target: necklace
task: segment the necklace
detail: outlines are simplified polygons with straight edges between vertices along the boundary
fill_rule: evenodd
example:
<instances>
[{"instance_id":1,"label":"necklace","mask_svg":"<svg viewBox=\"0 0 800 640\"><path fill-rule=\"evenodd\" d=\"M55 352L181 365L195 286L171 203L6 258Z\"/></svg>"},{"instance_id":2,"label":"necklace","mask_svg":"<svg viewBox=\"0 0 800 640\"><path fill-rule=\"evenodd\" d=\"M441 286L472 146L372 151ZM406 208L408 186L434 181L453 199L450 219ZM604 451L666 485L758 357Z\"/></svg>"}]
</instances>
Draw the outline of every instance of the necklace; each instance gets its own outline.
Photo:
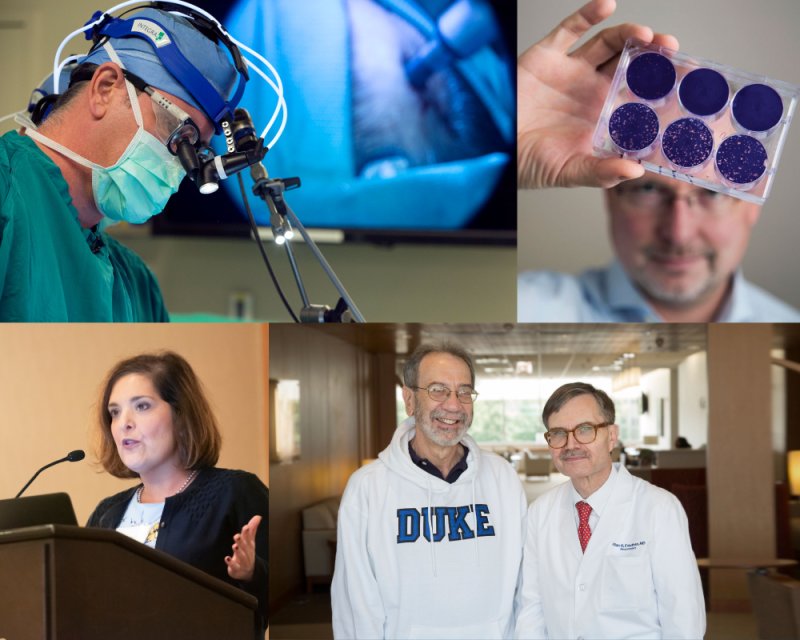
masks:
<instances>
[{"instance_id":1,"label":"necklace","mask_svg":"<svg viewBox=\"0 0 800 640\"><path fill-rule=\"evenodd\" d=\"M180 489L173 495L176 495L182 492L197 472L197 470L194 470L187 479ZM138 490L136 496L137 498L137 502L141 504L141 495L145 486L143 484Z\"/></svg>"}]
</instances>

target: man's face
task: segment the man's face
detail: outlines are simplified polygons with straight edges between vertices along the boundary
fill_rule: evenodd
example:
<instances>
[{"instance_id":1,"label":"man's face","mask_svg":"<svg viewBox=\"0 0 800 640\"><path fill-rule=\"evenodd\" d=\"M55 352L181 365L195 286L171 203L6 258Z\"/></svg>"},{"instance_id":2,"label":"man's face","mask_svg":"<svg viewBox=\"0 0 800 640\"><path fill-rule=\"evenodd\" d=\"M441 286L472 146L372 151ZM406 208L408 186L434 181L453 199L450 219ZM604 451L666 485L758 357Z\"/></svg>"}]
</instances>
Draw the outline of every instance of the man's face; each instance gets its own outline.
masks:
<instances>
[{"instance_id":1,"label":"man's face","mask_svg":"<svg viewBox=\"0 0 800 640\"><path fill-rule=\"evenodd\" d=\"M473 404L469 403L462 404L455 395L458 389L472 389L469 367L462 359L446 353L427 354L420 362L417 385L423 389L414 390L403 386L403 393L407 414L414 415L417 429L417 434L441 446L453 446L458 444L471 425ZM451 391L449 397L442 401L434 401L425 389L434 385L445 387Z\"/></svg>"},{"instance_id":2,"label":"man's face","mask_svg":"<svg viewBox=\"0 0 800 640\"><path fill-rule=\"evenodd\" d=\"M597 430L596 440L586 445L576 441L573 433L569 433L566 445L559 449L550 449L555 466L562 474L572 478L588 477L606 468L612 463L610 452L616 444L618 436L618 425L611 425ZM552 414L548 420L548 431L563 429L569 431L581 425L590 424L596 425L605 422L597 402L592 395L584 394L571 399L558 411Z\"/></svg>"},{"instance_id":3,"label":"man's face","mask_svg":"<svg viewBox=\"0 0 800 640\"><path fill-rule=\"evenodd\" d=\"M760 206L651 173L605 192L610 216L610 230L617 257L632 280L652 299L675 306L689 307L706 299L726 285L744 256L753 226L758 218Z\"/></svg>"}]
</instances>

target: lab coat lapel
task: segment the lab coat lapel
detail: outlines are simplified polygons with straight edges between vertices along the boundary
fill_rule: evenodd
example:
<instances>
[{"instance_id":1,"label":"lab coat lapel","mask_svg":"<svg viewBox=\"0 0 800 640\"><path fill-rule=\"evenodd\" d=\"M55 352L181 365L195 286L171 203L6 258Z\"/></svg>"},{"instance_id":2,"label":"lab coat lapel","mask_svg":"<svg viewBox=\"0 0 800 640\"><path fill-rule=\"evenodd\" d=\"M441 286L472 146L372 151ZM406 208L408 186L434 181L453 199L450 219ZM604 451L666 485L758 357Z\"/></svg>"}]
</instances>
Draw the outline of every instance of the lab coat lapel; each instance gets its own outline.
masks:
<instances>
[{"instance_id":1,"label":"lab coat lapel","mask_svg":"<svg viewBox=\"0 0 800 640\"><path fill-rule=\"evenodd\" d=\"M572 510L575 508L571 500L571 483L568 481L562 485L562 494L560 502L559 527L560 532L563 542L573 555L576 561L581 562L583 554L581 548L574 516Z\"/></svg>"},{"instance_id":2,"label":"lab coat lapel","mask_svg":"<svg viewBox=\"0 0 800 640\"><path fill-rule=\"evenodd\" d=\"M620 465L617 475L616 481L596 528L591 537L584 556L584 561L588 562L599 556L601 557L607 555L608 548L617 538L619 533L623 527L627 516L631 507L633 487L632 476Z\"/></svg>"}]
</instances>

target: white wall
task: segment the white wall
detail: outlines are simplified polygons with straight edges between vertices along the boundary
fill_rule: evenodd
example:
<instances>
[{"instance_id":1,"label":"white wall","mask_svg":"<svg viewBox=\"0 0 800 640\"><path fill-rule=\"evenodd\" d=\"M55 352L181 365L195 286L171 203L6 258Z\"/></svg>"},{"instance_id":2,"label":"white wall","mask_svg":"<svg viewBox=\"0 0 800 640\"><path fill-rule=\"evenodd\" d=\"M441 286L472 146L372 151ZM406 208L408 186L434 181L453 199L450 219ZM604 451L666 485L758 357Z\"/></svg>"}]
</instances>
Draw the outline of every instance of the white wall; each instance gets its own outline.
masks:
<instances>
[{"instance_id":1,"label":"white wall","mask_svg":"<svg viewBox=\"0 0 800 640\"><path fill-rule=\"evenodd\" d=\"M640 416L640 426L642 439L646 436L659 435L659 443L658 448L670 449L673 441L671 423L671 410L670 369L662 368L642 375L640 381L641 391L649 396L649 412ZM664 435L660 437L658 418L663 398L664 426Z\"/></svg>"},{"instance_id":2,"label":"white wall","mask_svg":"<svg viewBox=\"0 0 800 640\"><path fill-rule=\"evenodd\" d=\"M800 23L800 3L795 0L773 0L758 2L739 0L672 0L668 2L640 2L618 0L616 12L604 23L590 30L581 43L607 26L631 22L649 26L657 32L673 34L679 41L681 50L696 56L791 83L800 85L800 40L797 36L797 27ZM546 269L574 273L608 263L613 256L607 233L605 209L601 191L597 189L577 188L524 191L518 194L519 270ZM800 308L800 282L795 275L800 269L800 253L795 250L795 239L800 236L800 217L794 215L797 208L795 178L800 172L800 126L795 122L789 132L772 192L763 208L743 263L744 272L747 278L795 306ZM522 52L550 32L561 20L584 4L586 0L518 0L518 53Z\"/></svg>"},{"instance_id":3,"label":"white wall","mask_svg":"<svg viewBox=\"0 0 800 640\"><path fill-rule=\"evenodd\" d=\"M708 442L708 389L707 356L706 352L699 352L688 357L678 366L678 405L679 409L678 432L675 437L684 436L695 449Z\"/></svg>"}]
</instances>

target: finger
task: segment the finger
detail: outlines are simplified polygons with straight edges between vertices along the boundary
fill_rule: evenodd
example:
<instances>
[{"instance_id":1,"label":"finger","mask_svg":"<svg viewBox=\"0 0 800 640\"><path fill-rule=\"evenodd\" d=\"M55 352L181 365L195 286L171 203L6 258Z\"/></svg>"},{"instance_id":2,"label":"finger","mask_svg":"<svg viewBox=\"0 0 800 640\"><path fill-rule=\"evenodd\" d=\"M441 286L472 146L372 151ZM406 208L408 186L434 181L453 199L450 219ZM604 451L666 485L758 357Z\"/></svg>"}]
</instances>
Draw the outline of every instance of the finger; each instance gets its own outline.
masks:
<instances>
[{"instance_id":1,"label":"finger","mask_svg":"<svg viewBox=\"0 0 800 640\"><path fill-rule=\"evenodd\" d=\"M673 36L668 34L663 34L657 33L653 35L652 43L675 51L679 51L679 43L677 39Z\"/></svg>"},{"instance_id":2,"label":"finger","mask_svg":"<svg viewBox=\"0 0 800 640\"><path fill-rule=\"evenodd\" d=\"M564 53L567 53L590 28L608 18L614 11L616 7L616 0L591 0L577 11L566 18L538 44L543 47Z\"/></svg>"},{"instance_id":3,"label":"finger","mask_svg":"<svg viewBox=\"0 0 800 640\"><path fill-rule=\"evenodd\" d=\"M603 188L610 188L616 186L622 182L641 177L645 171L643 167L633 160L614 158L603 159L597 158L593 158L595 161L590 178L590 182L589 186L595 186Z\"/></svg>"},{"instance_id":4,"label":"finger","mask_svg":"<svg viewBox=\"0 0 800 640\"><path fill-rule=\"evenodd\" d=\"M648 27L630 23L621 25L603 30L590 39L570 55L575 58L584 60L592 67L599 67L620 53L623 49L628 38L637 38L646 42L651 42L653 38L653 31Z\"/></svg>"},{"instance_id":5,"label":"finger","mask_svg":"<svg viewBox=\"0 0 800 640\"><path fill-rule=\"evenodd\" d=\"M254 516L247 525L243 528L242 533L244 535L251 541L255 539L256 532L259 525L261 521L261 516Z\"/></svg>"},{"instance_id":6,"label":"finger","mask_svg":"<svg viewBox=\"0 0 800 640\"><path fill-rule=\"evenodd\" d=\"M566 164L561 172L558 185L567 187L582 186L602 188L611 188L622 182L639 177L644 174L644 168L635 161L617 158L610 158L606 159L590 156L575 158Z\"/></svg>"}]
</instances>

